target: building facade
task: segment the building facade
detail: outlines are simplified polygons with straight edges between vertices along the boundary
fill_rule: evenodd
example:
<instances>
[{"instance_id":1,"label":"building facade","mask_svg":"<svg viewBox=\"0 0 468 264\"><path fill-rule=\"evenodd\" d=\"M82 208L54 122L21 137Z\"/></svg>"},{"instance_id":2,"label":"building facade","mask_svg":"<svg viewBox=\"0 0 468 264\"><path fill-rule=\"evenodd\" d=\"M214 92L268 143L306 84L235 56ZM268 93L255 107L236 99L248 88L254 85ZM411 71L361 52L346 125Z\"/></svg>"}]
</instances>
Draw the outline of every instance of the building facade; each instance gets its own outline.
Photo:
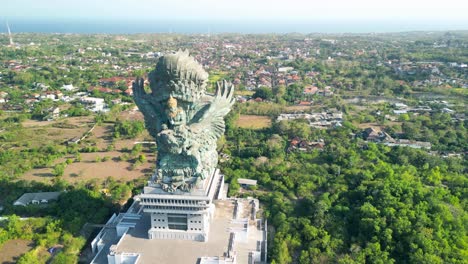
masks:
<instances>
[{"instance_id":1,"label":"building facade","mask_svg":"<svg viewBox=\"0 0 468 264\"><path fill-rule=\"evenodd\" d=\"M224 176L219 174L217 169L212 176L204 180L201 185L187 193L178 192L172 193L162 190L159 185L152 182L144 189L144 193L140 195L140 203L143 207L143 211L151 215L151 225L148 234L148 239L171 239L190 240L203 242L208 241L210 221L214 215L215 207L213 200L217 194L223 193L223 189Z\"/></svg>"}]
</instances>

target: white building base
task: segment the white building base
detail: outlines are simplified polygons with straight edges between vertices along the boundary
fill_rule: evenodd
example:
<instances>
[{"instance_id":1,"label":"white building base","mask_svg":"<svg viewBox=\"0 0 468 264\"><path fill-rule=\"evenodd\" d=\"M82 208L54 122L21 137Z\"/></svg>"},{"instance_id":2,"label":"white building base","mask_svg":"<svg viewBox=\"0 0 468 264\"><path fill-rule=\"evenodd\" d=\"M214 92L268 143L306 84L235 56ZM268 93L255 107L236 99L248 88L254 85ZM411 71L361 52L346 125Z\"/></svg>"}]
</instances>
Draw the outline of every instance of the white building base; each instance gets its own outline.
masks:
<instances>
[{"instance_id":1,"label":"white building base","mask_svg":"<svg viewBox=\"0 0 468 264\"><path fill-rule=\"evenodd\" d=\"M222 192L220 183L224 182L224 177L219 174L219 170L216 170L212 176L206 179L200 184L198 188L194 188L191 192L185 193L180 192L172 193L167 192L155 184L153 186L145 187L144 192L140 197L140 204L143 205L143 211L150 214L151 218L151 225L148 231L148 235L149 239L167 239L188 240L204 242L208 241L210 222L214 215L215 207L213 200L218 194Z\"/></svg>"}]
</instances>

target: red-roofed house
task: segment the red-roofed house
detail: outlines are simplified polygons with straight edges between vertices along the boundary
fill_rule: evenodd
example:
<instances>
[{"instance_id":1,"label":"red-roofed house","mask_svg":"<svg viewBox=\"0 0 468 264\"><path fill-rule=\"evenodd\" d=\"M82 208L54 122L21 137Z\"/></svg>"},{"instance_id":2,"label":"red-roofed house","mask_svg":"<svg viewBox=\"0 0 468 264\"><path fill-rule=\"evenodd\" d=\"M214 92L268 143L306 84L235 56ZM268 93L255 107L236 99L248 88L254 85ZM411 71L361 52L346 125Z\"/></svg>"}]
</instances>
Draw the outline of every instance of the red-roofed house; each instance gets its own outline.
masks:
<instances>
[{"instance_id":1,"label":"red-roofed house","mask_svg":"<svg viewBox=\"0 0 468 264\"><path fill-rule=\"evenodd\" d=\"M131 96L132 94L133 96L133 90L134 89L130 88L126 90L125 89L124 93Z\"/></svg>"},{"instance_id":2,"label":"red-roofed house","mask_svg":"<svg viewBox=\"0 0 468 264\"><path fill-rule=\"evenodd\" d=\"M100 87L92 86L88 88L88 91L91 92L95 90L97 90L103 93L113 93L117 92L109 88L104 87Z\"/></svg>"},{"instance_id":3,"label":"red-roofed house","mask_svg":"<svg viewBox=\"0 0 468 264\"><path fill-rule=\"evenodd\" d=\"M310 86L306 86L303 91L303 94L308 95L312 95L316 94L319 89L315 86L309 85Z\"/></svg>"}]
</instances>

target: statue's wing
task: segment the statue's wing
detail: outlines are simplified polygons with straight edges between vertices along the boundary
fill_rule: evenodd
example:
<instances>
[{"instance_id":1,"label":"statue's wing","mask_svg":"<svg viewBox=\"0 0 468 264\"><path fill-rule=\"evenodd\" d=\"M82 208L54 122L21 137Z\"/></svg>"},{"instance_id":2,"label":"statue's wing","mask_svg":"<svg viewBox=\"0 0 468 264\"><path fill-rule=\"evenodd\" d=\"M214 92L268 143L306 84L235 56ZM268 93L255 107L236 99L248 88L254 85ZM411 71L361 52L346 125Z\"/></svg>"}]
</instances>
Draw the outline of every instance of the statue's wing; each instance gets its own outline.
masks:
<instances>
[{"instance_id":1,"label":"statue's wing","mask_svg":"<svg viewBox=\"0 0 468 264\"><path fill-rule=\"evenodd\" d=\"M226 81L221 82L217 82L216 88L216 92L214 98L210 104L200 110L202 115L197 121L191 125L192 129L201 130L209 129L216 138L218 138L224 133L225 129L225 125L224 118L229 112L231 108L235 101L234 94L234 86L230 83Z\"/></svg>"},{"instance_id":2,"label":"statue's wing","mask_svg":"<svg viewBox=\"0 0 468 264\"><path fill-rule=\"evenodd\" d=\"M151 95L146 93L144 89L144 78L137 78L133 83L132 87L133 89L133 94L134 100L136 104L144 116L146 128L147 128L152 136L156 136L156 135L161 129L161 125L163 121L161 115L162 111L162 107L161 103L154 100Z\"/></svg>"}]
</instances>

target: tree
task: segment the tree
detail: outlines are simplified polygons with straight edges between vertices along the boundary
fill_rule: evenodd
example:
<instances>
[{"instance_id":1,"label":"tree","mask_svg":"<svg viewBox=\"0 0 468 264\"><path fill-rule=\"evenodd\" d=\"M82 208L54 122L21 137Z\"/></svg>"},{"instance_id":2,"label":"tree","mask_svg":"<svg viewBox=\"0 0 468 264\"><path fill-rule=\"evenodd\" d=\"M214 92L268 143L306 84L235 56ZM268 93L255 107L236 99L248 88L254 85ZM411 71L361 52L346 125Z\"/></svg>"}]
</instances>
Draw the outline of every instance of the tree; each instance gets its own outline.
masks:
<instances>
[{"instance_id":1,"label":"tree","mask_svg":"<svg viewBox=\"0 0 468 264\"><path fill-rule=\"evenodd\" d=\"M17 263L20 264L38 264L42 263L39 259L35 250L33 250L24 254L18 259Z\"/></svg>"},{"instance_id":2,"label":"tree","mask_svg":"<svg viewBox=\"0 0 468 264\"><path fill-rule=\"evenodd\" d=\"M292 103L293 102L300 100L303 96L303 87L296 84L291 84L293 85L289 85L286 89L286 94L283 96L284 100L285 100Z\"/></svg>"},{"instance_id":3,"label":"tree","mask_svg":"<svg viewBox=\"0 0 468 264\"><path fill-rule=\"evenodd\" d=\"M134 138L144 131L145 127L143 121L116 121L116 122L114 126L114 138L118 138L122 136L126 138Z\"/></svg>"},{"instance_id":4,"label":"tree","mask_svg":"<svg viewBox=\"0 0 468 264\"><path fill-rule=\"evenodd\" d=\"M56 176L63 176L66 166L66 164L64 163L59 163L55 165L53 169L53 174Z\"/></svg>"},{"instance_id":5,"label":"tree","mask_svg":"<svg viewBox=\"0 0 468 264\"><path fill-rule=\"evenodd\" d=\"M78 257L74 254L68 254L62 251L55 255L51 262L51 264L60 264L77 263L78 261Z\"/></svg>"},{"instance_id":6,"label":"tree","mask_svg":"<svg viewBox=\"0 0 468 264\"><path fill-rule=\"evenodd\" d=\"M409 121L410 119L409 115L406 113L402 114L400 114L398 118L398 120L403 122L404 121Z\"/></svg>"},{"instance_id":7,"label":"tree","mask_svg":"<svg viewBox=\"0 0 468 264\"><path fill-rule=\"evenodd\" d=\"M273 98L273 93L271 89L266 87L259 87L261 88L257 88L253 96L251 97L256 98L262 98L264 100L269 100Z\"/></svg>"},{"instance_id":8,"label":"tree","mask_svg":"<svg viewBox=\"0 0 468 264\"><path fill-rule=\"evenodd\" d=\"M22 224L19 217L18 216L13 214L7 218L6 230L8 233L10 237L15 238L20 236L22 232Z\"/></svg>"},{"instance_id":9,"label":"tree","mask_svg":"<svg viewBox=\"0 0 468 264\"><path fill-rule=\"evenodd\" d=\"M282 85L280 85L272 89L272 90L274 97L276 101L276 103L284 105L287 102L284 99L284 97L286 93L286 86Z\"/></svg>"}]
</instances>

